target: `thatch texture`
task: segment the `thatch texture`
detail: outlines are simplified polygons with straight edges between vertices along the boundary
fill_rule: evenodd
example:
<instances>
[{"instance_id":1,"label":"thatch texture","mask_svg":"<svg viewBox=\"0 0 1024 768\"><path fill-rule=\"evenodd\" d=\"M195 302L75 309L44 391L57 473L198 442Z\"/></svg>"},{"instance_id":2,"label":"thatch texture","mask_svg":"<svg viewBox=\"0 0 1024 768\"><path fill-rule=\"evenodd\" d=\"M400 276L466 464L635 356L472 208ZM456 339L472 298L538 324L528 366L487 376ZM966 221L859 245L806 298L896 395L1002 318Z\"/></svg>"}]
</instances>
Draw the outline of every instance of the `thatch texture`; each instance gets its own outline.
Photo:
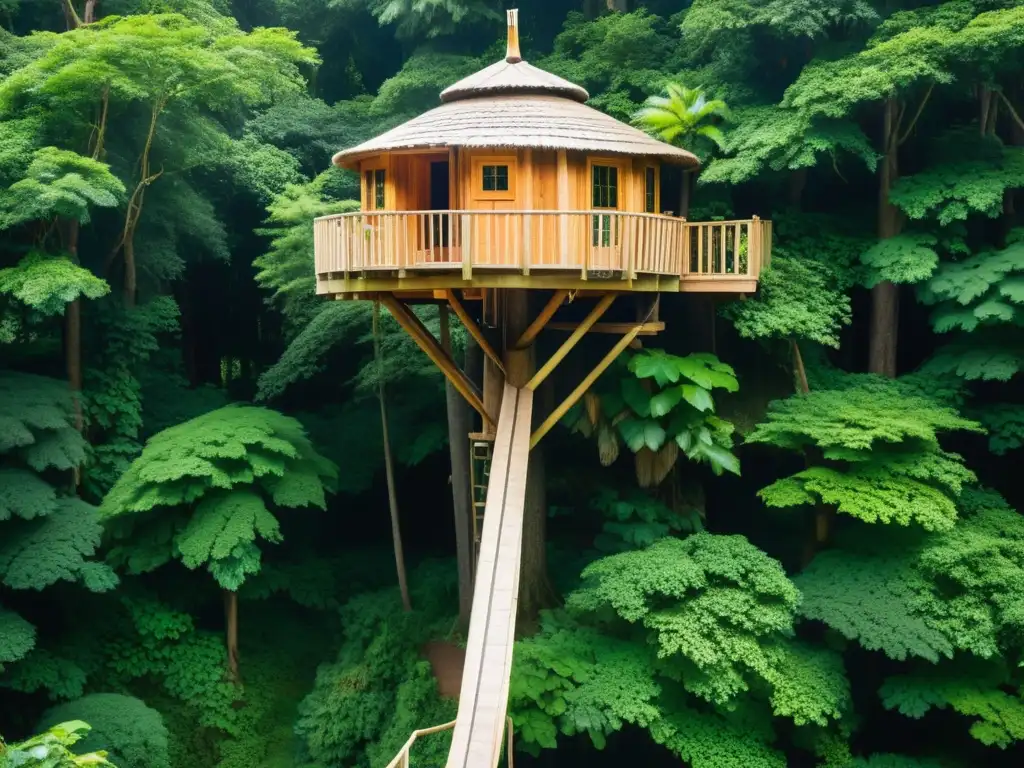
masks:
<instances>
[{"instance_id":1,"label":"thatch texture","mask_svg":"<svg viewBox=\"0 0 1024 768\"><path fill-rule=\"evenodd\" d=\"M531 65L525 61L511 62L502 60L462 79L441 92L441 102L450 102L467 98L514 93L518 94L555 95L583 103L589 99L589 94L585 89L569 81Z\"/></svg>"},{"instance_id":2,"label":"thatch texture","mask_svg":"<svg viewBox=\"0 0 1024 768\"><path fill-rule=\"evenodd\" d=\"M411 149L435 149L452 147L561 149L584 152L654 157L691 167L699 166L699 161L692 153L660 141L635 128L586 105L560 96L526 94L463 98L443 104L373 139L336 154L333 159L336 165L354 168L360 159L382 152Z\"/></svg>"}]
</instances>

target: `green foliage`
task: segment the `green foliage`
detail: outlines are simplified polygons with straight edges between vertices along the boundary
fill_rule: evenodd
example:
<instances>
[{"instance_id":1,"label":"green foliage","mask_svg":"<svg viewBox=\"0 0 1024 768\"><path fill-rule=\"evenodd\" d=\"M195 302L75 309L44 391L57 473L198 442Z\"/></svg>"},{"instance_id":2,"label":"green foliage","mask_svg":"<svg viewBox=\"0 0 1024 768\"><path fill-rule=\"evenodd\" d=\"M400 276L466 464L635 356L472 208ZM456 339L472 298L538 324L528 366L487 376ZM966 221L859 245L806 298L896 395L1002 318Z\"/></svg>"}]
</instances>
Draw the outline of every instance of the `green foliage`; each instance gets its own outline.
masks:
<instances>
[{"instance_id":1,"label":"green foliage","mask_svg":"<svg viewBox=\"0 0 1024 768\"><path fill-rule=\"evenodd\" d=\"M919 283L928 279L935 271L939 261L938 255L934 248L938 240L930 234L909 232L880 240L861 255L862 261L866 268L865 283L867 287L872 287L882 281L888 281L899 284Z\"/></svg>"},{"instance_id":2,"label":"green foliage","mask_svg":"<svg viewBox=\"0 0 1024 768\"><path fill-rule=\"evenodd\" d=\"M611 553L646 547L665 536L703 530L703 523L697 509L678 510L643 492L633 491L621 494L607 488L598 488L589 505L603 513L602 533L595 539L595 547L602 552Z\"/></svg>"},{"instance_id":3,"label":"green foliage","mask_svg":"<svg viewBox=\"0 0 1024 768\"><path fill-rule=\"evenodd\" d=\"M94 325L92 331L99 337L84 373L84 414L93 441L93 455L85 473L84 484L92 498L101 499L141 449L139 438L142 425L142 390L140 378L151 363L152 356L159 350L161 341L178 333L179 308L171 297L160 296L138 306L130 307L112 299L99 303L91 314Z\"/></svg>"},{"instance_id":4,"label":"green foliage","mask_svg":"<svg viewBox=\"0 0 1024 768\"><path fill-rule=\"evenodd\" d=\"M825 158L835 167L841 154L849 154L863 162L869 170L875 170L878 158L866 136L856 124L846 120L814 118L795 110L769 106L759 106L736 111L733 116L734 127L725 135L723 150L728 157L715 158L700 176L701 183L720 183L737 184L751 180L769 171L790 172L816 167Z\"/></svg>"},{"instance_id":5,"label":"green foliage","mask_svg":"<svg viewBox=\"0 0 1024 768\"><path fill-rule=\"evenodd\" d=\"M42 730L54 725L71 720L89 721L92 729L76 747L76 751L104 751L111 762L120 768L170 768L167 731L160 714L137 698L113 693L96 693L50 709L44 715L38 727Z\"/></svg>"},{"instance_id":6,"label":"green foliage","mask_svg":"<svg viewBox=\"0 0 1024 768\"><path fill-rule=\"evenodd\" d=\"M701 140L715 148L722 149L725 145L724 135L713 119L728 119L729 111L724 101L707 97L702 87L689 88L677 83L670 83L665 86L666 96L648 96L643 108L634 115L634 122L665 142L694 148Z\"/></svg>"},{"instance_id":7,"label":"green foliage","mask_svg":"<svg viewBox=\"0 0 1024 768\"><path fill-rule=\"evenodd\" d=\"M807 618L819 620L869 650L881 650L892 659L903 660L912 655L936 662L960 649L981 658L995 658L1006 649L1019 647L1024 636L1017 606L1024 600L1019 586L1024 566L1024 520L997 495L972 489L964 492L959 503L963 514L951 531L926 535L893 536L883 540L863 529L841 538L838 547L821 553L795 581L805 598L800 611Z\"/></svg>"},{"instance_id":8,"label":"green foliage","mask_svg":"<svg viewBox=\"0 0 1024 768\"><path fill-rule=\"evenodd\" d=\"M738 384L733 369L713 355L702 353L681 357L658 350L645 349L638 352L621 355L598 380L591 392L567 413L563 420L575 431L596 439L602 465L609 466L619 457L620 440L635 456L637 478L642 487L657 485L669 475L681 451L689 460L709 464L716 475L728 471L739 475L739 462L732 452L732 424L714 415L713 389L737 392Z\"/></svg>"},{"instance_id":9,"label":"green foliage","mask_svg":"<svg viewBox=\"0 0 1024 768\"><path fill-rule=\"evenodd\" d=\"M91 271L76 264L69 258L61 256L53 257L34 250L21 259L16 266L0 269L0 293L9 295L44 315L62 315L67 304L80 298L97 299L109 293L111 287L103 280L95 276Z\"/></svg>"},{"instance_id":10,"label":"green foliage","mask_svg":"<svg viewBox=\"0 0 1024 768\"><path fill-rule=\"evenodd\" d=\"M981 431L980 425L959 416L955 411L927 398L901 391L900 385L874 376L849 377L847 385L841 389L814 391L807 395L771 403L766 420L746 437L748 443L764 443L803 453L813 465L807 469L777 481L758 492L767 505L777 507L824 504L868 523L917 524L929 530L950 530L957 516L955 501L963 486L974 478L957 454L946 452L939 445L937 433L955 430Z\"/></svg>"},{"instance_id":11,"label":"green foliage","mask_svg":"<svg viewBox=\"0 0 1024 768\"><path fill-rule=\"evenodd\" d=\"M902 177L893 187L890 200L912 219L935 219L942 226L965 220L972 214L981 214L994 219L1002 213L1004 196L1007 190L1024 187L1024 148L1006 147L995 137L979 137L976 130L953 130L938 142L929 167L920 173Z\"/></svg>"},{"instance_id":12,"label":"green foliage","mask_svg":"<svg viewBox=\"0 0 1024 768\"><path fill-rule=\"evenodd\" d=\"M1007 672L997 663L978 663L968 657L909 674L889 677L879 691L884 706L911 718L920 718L933 708L944 709L948 706L960 714L973 719L969 731L971 736L986 745L1004 749L1014 742L1024 740L1024 705L1019 696L1006 693L998 687L1009 682Z\"/></svg>"},{"instance_id":13,"label":"green foliage","mask_svg":"<svg viewBox=\"0 0 1024 768\"><path fill-rule=\"evenodd\" d=\"M943 263L932 278L923 284L918 291L919 298L927 304L937 305L931 321L937 333L955 330L971 332L981 327L1009 323L1020 324L1016 306L1024 301L1024 237L1019 237L1003 250L982 252L961 261Z\"/></svg>"},{"instance_id":14,"label":"green foliage","mask_svg":"<svg viewBox=\"0 0 1024 768\"><path fill-rule=\"evenodd\" d=\"M70 721L54 725L45 732L19 743L6 744L0 739L0 764L5 768L77 768L83 766L114 766L105 759L105 753L77 754L69 748L75 745L89 733L90 726L80 721Z\"/></svg>"},{"instance_id":15,"label":"green foliage","mask_svg":"<svg viewBox=\"0 0 1024 768\"><path fill-rule=\"evenodd\" d=\"M35 643L35 628L16 613L0 608L0 671L3 671L4 665L20 660L31 650Z\"/></svg>"},{"instance_id":16,"label":"green foliage","mask_svg":"<svg viewBox=\"0 0 1024 768\"><path fill-rule=\"evenodd\" d=\"M225 589L237 590L247 576L259 570L260 552L255 542L258 538L275 544L281 540L277 519L265 506L326 508L325 492L332 488L337 475L336 466L316 452L299 421L268 409L237 405L218 409L154 435L103 501L100 515L114 520L112 535L121 543L109 555L133 573L146 572L176 557L193 569L205 564L216 581Z\"/></svg>"},{"instance_id":17,"label":"green foliage","mask_svg":"<svg viewBox=\"0 0 1024 768\"><path fill-rule=\"evenodd\" d=\"M839 334L843 326L850 324L852 317L849 290L855 282L855 266L866 244L865 239L855 234L848 222L825 216L804 214L779 215L774 222L772 265L760 278L758 295L752 299L727 305L723 312L743 337L757 339L801 339L832 347L839 347Z\"/></svg>"},{"instance_id":18,"label":"green foliage","mask_svg":"<svg viewBox=\"0 0 1024 768\"><path fill-rule=\"evenodd\" d=\"M6 229L27 222L48 220L59 217L85 223L90 222L90 208L113 208L122 200L125 192L124 184L112 173L106 164L70 151L50 146L36 149L23 177L0 194L0 229Z\"/></svg>"},{"instance_id":19,"label":"green foliage","mask_svg":"<svg viewBox=\"0 0 1024 768\"><path fill-rule=\"evenodd\" d=\"M748 688L750 673L763 677L770 674L776 661L771 640L783 638L791 629L800 595L785 575L781 566L740 536L718 536L700 532L683 540L664 538L646 549L613 555L593 563L583 571L583 586L567 599L567 608L579 612L609 611L631 624L639 622L647 631L660 659L666 659L665 673L680 677L686 689L706 700L722 704Z\"/></svg>"},{"instance_id":20,"label":"green foliage","mask_svg":"<svg viewBox=\"0 0 1024 768\"><path fill-rule=\"evenodd\" d=\"M360 765L380 764L381 758L391 760L409 735L408 726L425 727L424 717L432 715L431 726L454 719L456 703L440 700L430 678L430 666L419 655L423 643L443 637L453 625L450 610L454 586L454 570L437 563L423 565L409 573L414 611L404 612L396 589L365 593L349 600L341 610L344 639L336 660L320 666L313 689L300 705L296 731L309 758L321 764L342 763ZM450 736L440 735L417 744L416 759L426 765L443 762L450 744Z\"/></svg>"},{"instance_id":21,"label":"green foliage","mask_svg":"<svg viewBox=\"0 0 1024 768\"><path fill-rule=\"evenodd\" d=\"M627 723L647 728L661 715L656 702L662 688L653 678L649 654L643 645L605 635L591 628L577 625L559 614L543 615L541 633L516 645L510 689L510 707L518 738L534 755L542 748L555 748L557 734L573 735L586 733L597 748L604 748L606 737Z\"/></svg>"},{"instance_id":22,"label":"green foliage","mask_svg":"<svg viewBox=\"0 0 1024 768\"><path fill-rule=\"evenodd\" d=\"M279 303L283 312L300 327L326 309L315 302L315 275L309 255L313 247L312 221L317 217L346 212L358 209L358 203L350 201L340 203L325 200L319 189L320 184L314 182L303 186L289 185L268 206L267 228L261 232L270 237L270 244L265 253L254 259L253 264L259 269L254 278L260 286L271 291L271 298Z\"/></svg>"},{"instance_id":23,"label":"green foliage","mask_svg":"<svg viewBox=\"0 0 1024 768\"><path fill-rule=\"evenodd\" d=\"M102 529L95 508L76 497L66 495L50 481L59 482L60 472L78 467L87 455L85 441L72 425L74 416L70 393L63 382L27 374L0 371L0 575L0 584L8 591L41 591L61 581L80 582L89 590L99 592L110 590L118 583L115 575L107 566L90 560L100 544ZM65 690L75 679L73 672L62 677L46 674L54 668L48 655L36 646L35 611L26 611L27 619L0 606L0 668L6 667L0 686L24 690Z\"/></svg>"}]
</instances>

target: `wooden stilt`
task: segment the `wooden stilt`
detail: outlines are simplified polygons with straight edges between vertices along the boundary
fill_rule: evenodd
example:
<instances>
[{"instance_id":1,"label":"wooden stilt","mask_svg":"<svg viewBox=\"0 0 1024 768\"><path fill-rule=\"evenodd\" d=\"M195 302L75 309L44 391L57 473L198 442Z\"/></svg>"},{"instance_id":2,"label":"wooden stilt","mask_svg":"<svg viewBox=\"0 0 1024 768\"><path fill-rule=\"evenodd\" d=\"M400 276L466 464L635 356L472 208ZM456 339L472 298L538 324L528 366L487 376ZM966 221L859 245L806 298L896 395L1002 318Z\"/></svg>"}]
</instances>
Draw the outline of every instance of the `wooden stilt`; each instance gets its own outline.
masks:
<instances>
[{"instance_id":1,"label":"wooden stilt","mask_svg":"<svg viewBox=\"0 0 1024 768\"><path fill-rule=\"evenodd\" d=\"M458 318L477 342L485 354L504 372L501 358L490 345L477 324L469 315L452 290L447 290L446 293L448 301Z\"/></svg>"},{"instance_id":2,"label":"wooden stilt","mask_svg":"<svg viewBox=\"0 0 1024 768\"><path fill-rule=\"evenodd\" d=\"M586 392L598 378L625 349L639 333L643 324L639 324L621 338L609 352L562 403L558 405L536 430L531 434L530 447L534 448L547 433Z\"/></svg>"},{"instance_id":3,"label":"wooden stilt","mask_svg":"<svg viewBox=\"0 0 1024 768\"><path fill-rule=\"evenodd\" d=\"M474 384L443 349L438 342L414 314L392 294L380 294L380 301L392 314L399 323L449 380L462 396L481 416L486 427L495 423L494 418L488 413Z\"/></svg>"},{"instance_id":4,"label":"wooden stilt","mask_svg":"<svg viewBox=\"0 0 1024 768\"><path fill-rule=\"evenodd\" d=\"M552 356L536 373L525 386L533 392L555 369L558 365L608 309L617 296L616 292L603 295L594 308Z\"/></svg>"}]
</instances>

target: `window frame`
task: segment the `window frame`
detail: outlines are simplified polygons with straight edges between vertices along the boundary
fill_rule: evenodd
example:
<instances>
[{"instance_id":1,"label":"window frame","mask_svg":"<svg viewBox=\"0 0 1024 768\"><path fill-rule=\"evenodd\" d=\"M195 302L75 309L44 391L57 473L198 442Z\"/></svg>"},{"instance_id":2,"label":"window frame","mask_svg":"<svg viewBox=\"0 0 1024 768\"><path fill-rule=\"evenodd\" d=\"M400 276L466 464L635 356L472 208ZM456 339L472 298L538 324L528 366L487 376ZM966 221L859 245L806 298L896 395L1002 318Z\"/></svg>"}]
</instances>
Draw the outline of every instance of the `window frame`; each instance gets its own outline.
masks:
<instances>
[{"instance_id":1,"label":"window frame","mask_svg":"<svg viewBox=\"0 0 1024 768\"><path fill-rule=\"evenodd\" d=\"M645 164L643 168L642 208L644 213L656 214L660 214L660 170L659 166L652 164ZM652 209L648 210L647 206L649 190L651 194ZM654 189L648 190L648 174L651 174L651 182Z\"/></svg>"},{"instance_id":2,"label":"window frame","mask_svg":"<svg viewBox=\"0 0 1024 768\"><path fill-rule=\"evenodd\" d=\"M633 189L633 179L631 175L631 161L620 157L592 156L587 158L584 193L588 202L588 210L594 211L590 225L591 234L589 240L590 248L606 248L618 246L620 235L617 226L613 226L611 213L630 210L629 197ZM600 207L593 205L594 173L595 167L608 167L616 169L616 206Z\"/></svg>"},{"instance_id":3,"label":"window frame","mask_svg":"<svg viewBox=\"0 0 1024 768\"><path fill-rule=\"evenodd\" d=\"M364 212L371 213L393 209L394 197L392 187L393 183L390 165L387 157L362 163L360 167L361 175L362 208ZM383 174L383 203L382 207L377 207L377 181L379 174Z\"/></svg>"},{"instance_id":4,"label":"window frame","mask_svg":"<svg viewBox=\"0 0 1024 768\"><path fill-rule=\"evenodd\" d=\"M518 158L512 154L507 156L478 156L472 158L471 189L471 199L478 200L507 201L515 201L517 197ZM483 171L486 166L508 166L508 190L483 190Z\"/></svg>"}]
</instances>

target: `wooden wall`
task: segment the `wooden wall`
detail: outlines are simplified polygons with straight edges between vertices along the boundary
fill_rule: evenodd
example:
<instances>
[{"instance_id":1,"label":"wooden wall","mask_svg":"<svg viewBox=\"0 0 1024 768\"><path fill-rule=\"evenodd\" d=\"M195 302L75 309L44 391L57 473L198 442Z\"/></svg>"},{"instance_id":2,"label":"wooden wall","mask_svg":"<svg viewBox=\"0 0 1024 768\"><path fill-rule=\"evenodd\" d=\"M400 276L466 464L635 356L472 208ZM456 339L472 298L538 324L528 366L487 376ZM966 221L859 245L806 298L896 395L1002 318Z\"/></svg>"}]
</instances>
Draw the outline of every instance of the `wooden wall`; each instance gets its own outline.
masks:
<instances>
[{"instance_id":1,"label":"wooden wall","mask_svg":"<svg viewBox=\"0 0 1024 768\"><path fill-rule=\"evenodd\" d=\"M372 209L363 177L366 170L383 168L387 171L385 211L427 211L430 206L430 163L449 160L450 209L476 211L588 211L592 209L592 168L594 164L611 165L618 169L618 192L617 211L645 212L645 169L655 168L655 212L659 212L660 162L655 159L592 155L580 152L541 149L485 150L462 149L445 152L385 154L362 162L360 167L363 211ZM581 262L580 249L591 249L587 261L597 266L614 256L599 244L591 231L595 218L590 216L525 216L513 213L491 217L472 217L473 236L468 244L474 263L515 267L526 261L540 268ZM426 214L399 221L389 220L385 224L409 230L400 239L416 252L407 256L407 264L461 260L462 240L460 219ZM483 191L482 182L483 165L509 165L509 189L505 191Z\"/></svg>"}]
</instances>

